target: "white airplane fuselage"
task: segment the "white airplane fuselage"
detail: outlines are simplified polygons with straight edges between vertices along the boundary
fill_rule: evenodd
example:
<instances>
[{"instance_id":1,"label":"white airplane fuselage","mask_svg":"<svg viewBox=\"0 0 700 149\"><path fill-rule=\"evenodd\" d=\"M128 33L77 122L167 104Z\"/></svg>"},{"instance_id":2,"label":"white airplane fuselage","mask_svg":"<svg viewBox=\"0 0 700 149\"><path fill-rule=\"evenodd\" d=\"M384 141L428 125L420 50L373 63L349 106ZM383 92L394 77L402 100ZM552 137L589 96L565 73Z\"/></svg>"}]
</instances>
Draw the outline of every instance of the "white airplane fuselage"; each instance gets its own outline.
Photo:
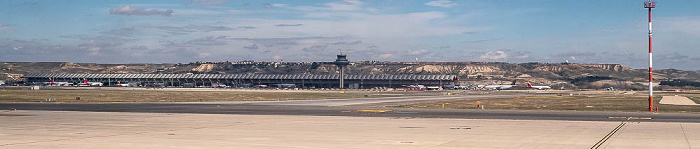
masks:
<instances>
[{"instance_id":1,"label":"white airplane fuselage","mask_svg":"<svg viewBox=\"0 0 700 149\"><path fill-rule=\"evenodd\" d=\"M488 85L484 87L484 89L491 90L499 90L508 89L516 85Z\"/></svg>"}]
</instances>

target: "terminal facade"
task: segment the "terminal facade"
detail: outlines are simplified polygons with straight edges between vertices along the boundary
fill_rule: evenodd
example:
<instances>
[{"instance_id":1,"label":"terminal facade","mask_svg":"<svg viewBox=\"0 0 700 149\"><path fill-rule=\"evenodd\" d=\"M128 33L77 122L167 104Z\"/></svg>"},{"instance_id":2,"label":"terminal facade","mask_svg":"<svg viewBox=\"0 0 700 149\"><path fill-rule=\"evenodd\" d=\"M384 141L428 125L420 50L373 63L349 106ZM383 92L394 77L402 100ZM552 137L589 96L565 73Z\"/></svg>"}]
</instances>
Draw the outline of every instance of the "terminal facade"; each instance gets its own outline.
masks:
<instances>
[{"instance_id":1,"label":"terminal facade","mask_svg":"<svg viewBox=\"0 0 700 149\"><path fill-rule=\"evenodd\" d=\"M325 75L303 74L67 74L45 73L31 73L23 76L28 84L37 85L76 86L117 86L170 87L231 87L240 88L263 87L296 88L340 88L340 82L341 76L337 74ZM369 88L382 87L395 88L413 85L436 86L453 85L458 82L457 76L453 75L343 75L343 83L342 88Z\"/></svg>"}]
</instances>

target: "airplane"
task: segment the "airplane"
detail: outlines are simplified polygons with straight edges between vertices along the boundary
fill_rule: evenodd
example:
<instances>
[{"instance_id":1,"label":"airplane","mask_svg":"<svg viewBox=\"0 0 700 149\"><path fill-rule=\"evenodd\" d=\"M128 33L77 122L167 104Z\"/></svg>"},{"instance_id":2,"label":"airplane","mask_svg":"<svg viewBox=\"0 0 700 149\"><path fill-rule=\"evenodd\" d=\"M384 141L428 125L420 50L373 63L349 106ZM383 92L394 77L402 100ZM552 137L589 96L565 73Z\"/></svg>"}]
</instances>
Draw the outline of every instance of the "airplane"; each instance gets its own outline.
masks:
<instances>
[{"instance_id":1,"label":"airplane","mask_svg":"<svg viewBox=\"0 0 700 149\"><path fill-rule=\"evenodd\" d=\"M229 88L230 86L225 85L227 84L220 84L218 81L215 86L212 87L219 88Z\"/></svg>"},{"instance_id":2,"label":"airplane","mask_svg":"<svg viewBox=\"0 0 700 149\"><path fill-rule=\"evenodd\" d=\"M122 84L119 80L117 83L119 84L116 86L123 87L127 87L130 85L128 84Z\"/></svg>"},{"instance_id":3,"label":"airplane","mask_svg":"<svg viewBox=\"0 0 700 149\"><path fill-rule=\"evenodd\" d=\"M44 82L43 84L50 86L68 86L69 83L67 82L56 82L51 78L49 78L49 82Z\"/></svg>"},{"instance_id":4,"label":"airplane","mask_svg":"<svg viewBox=\"0 0 700 149\"><path fill-rule=\"evenodd\" d=\"M422 85L403 85L401 86L409 88L422 89L426 89L426 86Z\"/></svg>"},{"instance_id":5,"label":"airplane","mask_svg":"<svg viewBox=\"0 0 700 149\"><path fill-rule=\"evenodd\" d=\"M507 89L511 88L515 86L516 81L513 81L511 85L490 85L484 86L484 89L491 90L500 90Z\"/></svg>"},{"instance_id":6,"label":"airplane","mask_svg":"<svg viewBox=\"0 0 700 149\"><path fill-rule=\"evenodd\" d=\"M542 90L551 89L551 87L549 86L532 86L528 80L527 85L527 87L530 88L539 89L537 90Z\"/></svg>"},{"instance_id":7,"label":"airplane","mask_svg":"<svg viewBox=\"0 0 700 149\"><path fill-rule=\"evenodd\" d=\"M79 83L78 86L103 86L103 83L99 82L89 82L85 79L87 78L83 78L83 83Z\"/></svg>"}]
</instances>

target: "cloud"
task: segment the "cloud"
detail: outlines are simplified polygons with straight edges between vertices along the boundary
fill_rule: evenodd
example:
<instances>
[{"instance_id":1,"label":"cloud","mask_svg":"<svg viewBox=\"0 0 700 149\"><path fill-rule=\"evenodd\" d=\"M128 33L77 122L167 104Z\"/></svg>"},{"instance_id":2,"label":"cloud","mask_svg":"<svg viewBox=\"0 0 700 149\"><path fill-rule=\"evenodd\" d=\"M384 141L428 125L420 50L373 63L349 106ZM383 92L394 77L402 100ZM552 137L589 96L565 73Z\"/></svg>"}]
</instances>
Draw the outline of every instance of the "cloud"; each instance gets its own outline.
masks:
<instances>
[{"instance_id":1,"label":"cloud","mask_svg":"<svg viewBox=\"0 0 700 149\"><path fill-rule=\"evenodd\" d=\"M448 49L452 47L448 45L446 45L437 47L439 49Z\"/></svg>"},{"instance_id":2,"label":"cloud","mask_svg":"<svg viewBox=\"0 0 700 149\"><path fill-rule=\"evenodd\" d=\"M303 52L317 52L326 51L328 47L328 45L312 45L314 46L307 47L302 49Z\"/></svg>"},{"instance_id":3,"label":"cloud","mask_svg":"<svg viewBox=\"0 0 700 149\"><path fill-rule=\"evenodd\" d=\"M197 58L206 58L210 56L212 54L205 52L200 52L202 53L198 53Z\"/></svg>"},{"instance_id":4,"label":"cloud","mask_svg":"<svg viewBox=\"0 0 700 149\"><path fill-rule=\"evenodd\" d=\"M362 41L358 40L357 41L347 42L344 41L332 43L334 45L356 45L362 43Z\"/></svg>"},{"instance_id":5,"label":"cloud","mask_svg":"<svg viewBox=\"0 0 700 149\"><path fill-rule=\"evenodd\" d=\"M342 11L355 10L359 9L359 6L363 4L361 1L357 0L344 0L340 2L328 3L323 4L328 7L329 7L330 10L338 10Z\"/></svg>"},{"instance_id":6,"label":"cloud","mask_svg":"<svg viewBox=\"0 0 700 149\"><path fill-rule=\"evenodd\" d=\"M135 6L127 5L125 5L119 8L114 8L109 10L110 14L119 15L136 15L149 16L153 15L170 16L172 15L174 11L170 9L166 10L148 9L139 8Z\"/></svg>"},{"instance_id":7,"label":"cloud","mask_svg":"<svg viewBox=\"0 0 700 149\"><path fill-rule=\"evenodd\" d=\"M251 26L240 26L235 28L242 29L254 29L257 27Z\"/></svg>"},{"instance_id":8,"label":"cloud","mask_svg":"<svg viewBox=\"0 0 700 149\"><path fill-rule=\"evenodd\" d=\"M259 49L258 45L256 44L251 45L245 46L242 48L251 50L255 50Z\"/></svg>"},{"instance_id":9,"label":"cloud","mask_svg":"<svg viewBox=\"0 0 700 149\"><path fill-rule=\"evenodd\" d=\"M0 32L6 31L11 32L9 31L13 31L13 28L9 25L4 24L0 24Z\"/></svg>"},{"instance_id":10,"label":"cloud","mask_svg":"<svg viewBox=\"0 0 700 149\"><path fill-rule=\"evenodd\" d=\"M427 50L423 49L419 50L411 50L407 52L407 55L415 56L422 55L429 53Z\"/></svg>"},{"instance_id":11,"label":"cloud","mask_svg":"<svg viewBox=\"0 0 700 149\"><path fill-rule=\"evenodd\" d=\"M102 32L101 33L105 35L122 36L131 36L137 31L135 27L130 27L126 28L122 28L114 29Z\"/></svg>"},{"instance_id":12,"label":"cloud","mask_svg":"<svg viewBox=\"0 0 700 149\"><path fill-rule=\"evenodd\" d=\"M274 26L281 27L290 27L297 26L301 26L304 24L277 24Z\"/></svg>"},{"instance_id":13,"label":"cloud","mask_svg":"<svg viewBox=\"0 0 700 149\"><path fill-rule=\"evenodd\" d=\"M363 10L361 7L364 3L358 0L341 0L343 1L339 1L327 3L322 4L322 6L291 6L287 4L269 3L261 5L268 8L287 8L296 10L307 11L350 11ZM368 8L364 10L371 12L377 12L378 10L372 8Z\"/></svg>"},{"instance_id":14,"label":"cloud","mask_svg":"<svg viewBox=\"0 0 700 149\"><path fill-rule=\"evenodd\" d=\"M448 8L455 6L456 4L449 0L436 0L432 1L425 3L425 5L437 7L441 7Z\"/></svg>"},{"instance_id":15,"label":"cloud","mask_svg":"<svg viewBox=\"0 0 700 149\"><path fill-rule=\"evenodd\" d=\"M191 40L190 40L186 42L187 44L196 45L212 46L221 45L227 45L226 38L228 37L224 36L208 36L206 37L199 38Z\"/></svg>"},{"instance_id":16,"label":"cloud","mask_svg":"<svg viewBox=\"0 0 700 149\"><path fill-rule=\"evenodd\" d=\"M507 54L503 51L489 51L483 55L479 56L479 58L487 60L506 60L508 58L508 54Z\"/></svg>"},{"instance_id":17,"label":"cloud","mask_svg":"<svg viewBox=\"0 0 700 149\"><path fill-rule=\"evenodd\" d=\"M677 17L665 18L661 18L659 21L663 23L658 25L668 25L669 27L668 26L669 31L682 33L695 36L700 36L700 28L696 27L700 25L700 17L695 16L693 17Z\"/></svg>"},{"instance_id":18,"label":"cloud","mask_svg":"<svg viewBox=\"0 0 700 149\"><path fill-rule=\"evenodd\" d=\"M266 3L261 5L264 7L270 8L277 7L285 7L289 6L288 4L272 3Z\"/></svg>"},{"instance_id":19,"label":"cloud","mask_svg":"<svg viewBox=\"0 0 700 149\"><path fill-rule=\"evenodd\" d=\"M233 28L225 26L220 26L200 25L189 25L187 26L178 26L180 27L174 26L159 26L155 28L165 30L167 34L168 33L172 35L188 35L189 33L198 32L204 32L202 33L221 31L227 31L236 30L236 28ZM246 28L248 27L243 27Z\"/></svg>"},{"instance_id":20,"label":"cloud","mask_svg":"<svg viewBox=\"0 0 700 149\"><path fill-rule=\"evenodd\" d=\"M388 58L393 57L393 54L389 53L382 53L384 54L380 54L379 57L382 58Z\"/></svg>"},{"instance_id":21,"label":"cloud","mask_svg":"<svg viewBox=\"0 0 700 149\"><path fill-rule=\"evenodd\" d=\"M550 55L555 59L557 59L557 58L561 60L568 59L574 60L579 59L597 59L598 57L596 53L590 52L566 52L562 53L559 53Z\"/></svg>"},{"instance_id":22,"label":"cloud","mask_svg":"<svg viewBox=\"0 0 700 149\"><path fill-rule=\"evenodd\" d=\"M408 15L414 19L426 20L430 20L444 18L446 17L446 14L443 12L435 11L432 11L428 12L421 12L409 13Z\"/></svg>"},{"instance_id":23,"label":"cloud","mask_svg":"<svg viewBox=\"0 0 700 149\"><path fill-rule=\"evenodd\" d=\"M215 6L222 5L228 2L228 0L184 0L188 3L192 3L203 6Z\"/></svg>"}]
</instances>

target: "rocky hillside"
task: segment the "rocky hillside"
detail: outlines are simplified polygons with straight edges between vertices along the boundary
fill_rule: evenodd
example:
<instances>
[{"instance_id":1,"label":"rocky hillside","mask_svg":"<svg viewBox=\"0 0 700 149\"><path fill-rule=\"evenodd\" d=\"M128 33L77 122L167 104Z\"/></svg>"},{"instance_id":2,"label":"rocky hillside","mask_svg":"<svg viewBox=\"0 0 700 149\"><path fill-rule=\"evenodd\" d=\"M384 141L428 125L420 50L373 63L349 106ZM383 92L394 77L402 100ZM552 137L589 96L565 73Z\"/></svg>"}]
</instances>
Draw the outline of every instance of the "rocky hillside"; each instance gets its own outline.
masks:
<instances>
[{"instance_id":1,"label":"rocky hillside","mask_svg":"<svg viewBox=\"0 0 700 149\"><path fill-rule=\"evenodd\" d=\"M537 63L523 63L519 64L492 62L365 62L352 62L348 67L347 74L372 74L376 75L387 74L446 74L457 75L463 84L506 84L514 80L521 82L531 81L535 84L552 85L553 87L594 88L604 87L635 88L643 89L648 79L646 69L633 69L617 64L559 64ZM6 62L0 64L0 74L9 75L19 75L29 73L159 73L217 73L228 74L251 73L276 74L333 74L338 73L337 65L327 62L227 62L205 63L171 64L105 64L83 63L53 62ZM677 79L700 82L700 72L669 69L655 70L655 80L661 80ZM1 80L7 77L0 77Z\"/></svg>"}]
</instances>

